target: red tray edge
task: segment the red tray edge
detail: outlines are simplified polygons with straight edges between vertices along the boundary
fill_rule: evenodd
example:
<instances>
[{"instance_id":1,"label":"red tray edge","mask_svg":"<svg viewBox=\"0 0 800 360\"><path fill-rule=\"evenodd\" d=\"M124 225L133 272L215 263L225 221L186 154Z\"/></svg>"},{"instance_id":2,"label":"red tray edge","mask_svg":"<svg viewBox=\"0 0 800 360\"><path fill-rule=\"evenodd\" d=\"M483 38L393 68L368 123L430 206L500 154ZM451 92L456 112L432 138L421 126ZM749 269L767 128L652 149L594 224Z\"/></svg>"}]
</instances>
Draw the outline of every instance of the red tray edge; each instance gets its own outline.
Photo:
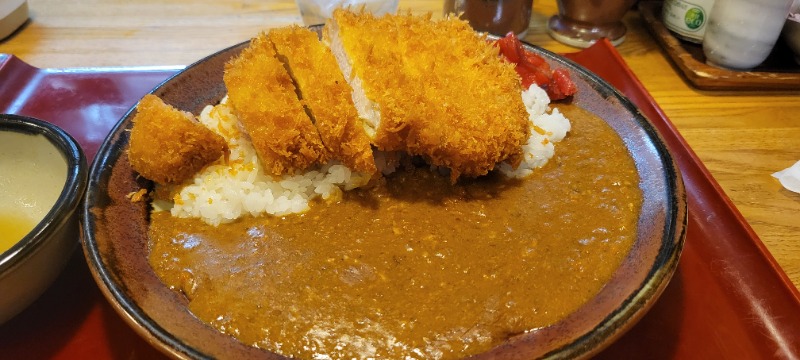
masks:
<instances>
[{"instance_id":1,"label":"red tray edge","mask_svg":"<svg viewBox=\"0 0 800 360\"><path fill-rule=\"evenodd\" d=\"M601 46L606 47L610 55L614 57L631 79L640 94L645 97L646 102L631 100L651 118L655 115L663 121L658 130L670 146L670 150L673 154L681 152L673 149L677 147L688 154L686 158L676 158L685 179L687 173L691 173L694 181L699 176L707 185L712 187L714 191L724 203L724 207L735 220L735 222L740 228L753 242L757 247L760 253L769 263L775 274L784 284L793 296L796 302L800 303L800 291L794 285L786 273L780 266L768 249L727 195L677 129L634 73L627 65L622 57L607 39L603 39ZM667 134L672 138L667 138Z\"/></svg>"}]
</instances>

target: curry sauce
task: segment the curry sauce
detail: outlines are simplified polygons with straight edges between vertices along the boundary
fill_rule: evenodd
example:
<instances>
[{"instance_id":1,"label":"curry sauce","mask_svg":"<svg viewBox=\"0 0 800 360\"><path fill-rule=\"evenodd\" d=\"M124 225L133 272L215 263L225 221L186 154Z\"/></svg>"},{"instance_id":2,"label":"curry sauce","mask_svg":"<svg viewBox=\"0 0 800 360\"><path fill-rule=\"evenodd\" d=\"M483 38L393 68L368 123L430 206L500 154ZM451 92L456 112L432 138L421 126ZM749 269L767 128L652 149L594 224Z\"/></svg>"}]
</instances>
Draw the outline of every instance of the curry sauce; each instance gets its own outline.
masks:
<instances>
[{"instance_id":1,"label":"curry sauce","mask_svg":"<svg viewBox=\"0 0 800 360\"><path fill-rule=\"evenodd\" d=\"M574 106L558 106L572 121L572 132L558 145L554 159L525 180L511 180L497 174L451 184L449 178L423 168L395 173L373 188L347 191L339 202L317 203L305 214L280 217L245 218L215 228L197 219L178 219L165 212L152 214L150 229L151 265L166 284L188 296L191 311L201 320L247 344L292 357L305 358L458 358L486 351L511 336L552 324L574 311L602 289L635 241L642 196L634 163L618 135L600 119Z\"/></svg>"}]
</instances>

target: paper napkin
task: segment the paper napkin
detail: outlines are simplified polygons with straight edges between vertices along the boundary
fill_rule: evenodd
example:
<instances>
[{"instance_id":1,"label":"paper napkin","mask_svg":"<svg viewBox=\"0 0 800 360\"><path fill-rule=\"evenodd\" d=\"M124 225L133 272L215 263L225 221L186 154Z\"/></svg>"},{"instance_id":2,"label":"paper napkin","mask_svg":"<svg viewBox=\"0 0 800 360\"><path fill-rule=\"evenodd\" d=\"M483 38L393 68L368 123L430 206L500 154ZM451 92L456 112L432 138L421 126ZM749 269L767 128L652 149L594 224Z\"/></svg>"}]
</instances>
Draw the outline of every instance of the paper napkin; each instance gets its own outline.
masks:
<instances>
[{"instance_id":1,"label":"paper napkin","mask_svg":"<svg viewBox=\"0 0 800 360\"><path fill-rule=\"evenodd\" d=\"M784 170L772 174L773 177L777 178L784 187L789 190L800 194L800 160L792 166Z\"/></svg>"}]
</instances>

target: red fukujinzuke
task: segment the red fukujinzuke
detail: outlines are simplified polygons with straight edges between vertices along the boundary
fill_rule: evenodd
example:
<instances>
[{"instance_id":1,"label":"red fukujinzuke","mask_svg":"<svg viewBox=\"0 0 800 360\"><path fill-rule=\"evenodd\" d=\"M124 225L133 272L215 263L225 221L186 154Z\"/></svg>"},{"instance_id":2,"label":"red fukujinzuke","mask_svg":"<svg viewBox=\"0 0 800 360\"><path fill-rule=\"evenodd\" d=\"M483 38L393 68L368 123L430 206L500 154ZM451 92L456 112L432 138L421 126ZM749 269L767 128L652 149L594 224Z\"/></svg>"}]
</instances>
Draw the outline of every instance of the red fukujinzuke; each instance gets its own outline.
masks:
<instances>
[{"instance_id":1,"label":"red fukujinzuke","mask_svg":"<svg viewBox=\"0 0 800 360\"><path fill-rule=\"evenodd\" d=\"M567 70L561 68L552 70L547 62L539 55L525 50L520 41L513 33L509 33L505 37L498 39L495 43L499 48L502 55L509 61L517 65L515 68L522 80L523 87L527 89L534 83L546 90L548 95L552 101L566 98L572 95L577 91L577 87L572 81Z\"/></svg>"}]
</instances>

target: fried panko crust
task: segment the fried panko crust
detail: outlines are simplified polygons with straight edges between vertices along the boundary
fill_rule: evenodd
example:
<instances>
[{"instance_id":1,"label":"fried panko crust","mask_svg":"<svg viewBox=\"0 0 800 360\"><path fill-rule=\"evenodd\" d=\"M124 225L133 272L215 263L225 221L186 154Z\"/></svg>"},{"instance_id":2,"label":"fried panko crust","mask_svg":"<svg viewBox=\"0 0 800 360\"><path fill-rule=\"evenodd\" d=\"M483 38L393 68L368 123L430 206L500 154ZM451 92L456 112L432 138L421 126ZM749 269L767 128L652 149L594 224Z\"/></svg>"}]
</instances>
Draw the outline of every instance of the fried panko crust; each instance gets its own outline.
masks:
<instances>
[{"instance_id":1,"label":"fried panko crust","mask_svg":"<svg viewBox=\"0 0 800 360\"><path fill-rule=\"evenodd\" d=\"M378 18L370 14L337 10L325 33L328 42L340 41L353 68L349 82L356 76L361 79L366 96L380 107L380 124L373 142L379 149L388 151L399 150L424 157L431 164L450 168L453 182L461 175L473 177L483 175L494 168L497 163L507 160L516 167L521 159L521 147L530 134L528 115L520 96L521 84L512 64L500 60L498 50L473 31L466 22L453 17L433 22L429 16L415 16L410 14L388 15Z\"/></svg>"},{"instance_id":2,"label":"fried panko crust","mask_svg":"<svg viewBox=\"0 0 800 360\"><path fill-rule=\"evenodd\" d=\"M137 112L133 119L133 126L131 130L128 154L131 165L141 176L161 184L178 184L191 177L205 166L215 161L228 152L228 147L224 138L197 122L191 113L181 111L165 103L157 96L149 94L142 98L137 107Z\"/></svg>"},{"instance_id":3,"label":"fried panko crust","mask_svg":"<svg viewBox=\"0 0 800 360\"><path fill-rule=\"evenodd\" d=\"M266 170L276 175L300 172L319 161L324 161L323 145L317 130L309 118L299 100L292 80L282 62L277 59L273 45L262 32L235 58L226 64L223 79L228 91L228 99L245 130L250 137L254 147Z\"/></svg>"},{"instance_id":4,"label":"fried panko crust","mask_svg":"<svg viewBox=\"0 0 800 360\"><path fill-rule=\"evenodd\" d=\"M267 35L269 40L273 43L279 59L288 66L289 72L299 90L299 95L315 125L331 159L339 160L346 166L355 171L372 174L377 171L368 137L351 98L351 89L345 80L330 49L319 41L317 34L308 29L295 26L273 29Z\"/></svg>"}]
</instances>

